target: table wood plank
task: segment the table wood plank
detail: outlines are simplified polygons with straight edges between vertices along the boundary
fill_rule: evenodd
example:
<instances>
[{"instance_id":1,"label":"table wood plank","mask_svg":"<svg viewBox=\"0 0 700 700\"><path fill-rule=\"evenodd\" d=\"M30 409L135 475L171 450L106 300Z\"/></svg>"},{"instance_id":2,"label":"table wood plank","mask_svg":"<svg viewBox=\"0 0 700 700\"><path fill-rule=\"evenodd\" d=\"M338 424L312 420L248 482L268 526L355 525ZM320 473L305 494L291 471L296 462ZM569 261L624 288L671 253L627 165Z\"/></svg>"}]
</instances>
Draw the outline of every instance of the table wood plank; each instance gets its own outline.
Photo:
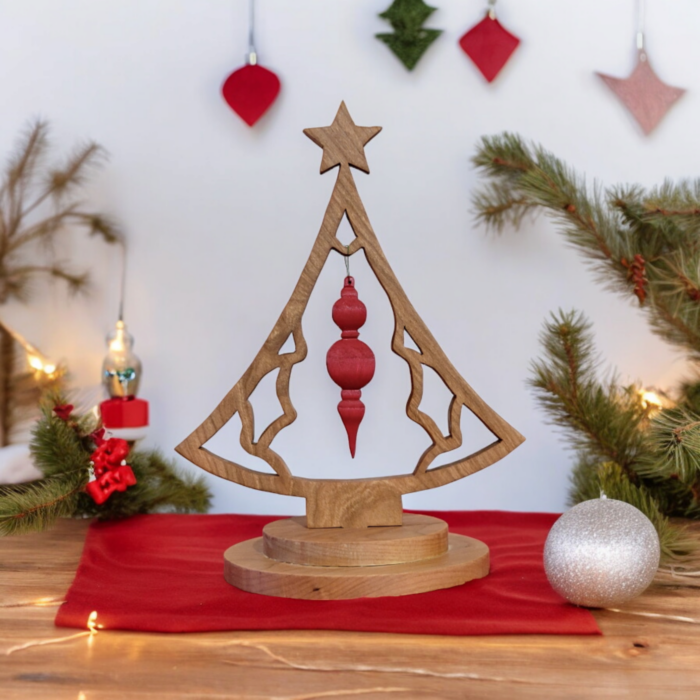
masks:
<instances>
[{"instance_id":1,"label":"table wood plank","mask_svg":"<svg viewBox=\"0 0 700 700\"><path fill-rule=\"evenodd\" d=\"M125 698L211 698L301 700L356 697L365 700L393 698L443 699L546 698L670 698L700 698L700 590L663 575L644 595L617 611L603 610L594 613L605 636L599 637L525 635L519 636L453 637L313 631L168 634L99 631L95 634L53 626L53 618L74 575L88 523L68 520L47 533L0 539L0 695L1 699L114 700Z\"/></svg>"}]
</instances>

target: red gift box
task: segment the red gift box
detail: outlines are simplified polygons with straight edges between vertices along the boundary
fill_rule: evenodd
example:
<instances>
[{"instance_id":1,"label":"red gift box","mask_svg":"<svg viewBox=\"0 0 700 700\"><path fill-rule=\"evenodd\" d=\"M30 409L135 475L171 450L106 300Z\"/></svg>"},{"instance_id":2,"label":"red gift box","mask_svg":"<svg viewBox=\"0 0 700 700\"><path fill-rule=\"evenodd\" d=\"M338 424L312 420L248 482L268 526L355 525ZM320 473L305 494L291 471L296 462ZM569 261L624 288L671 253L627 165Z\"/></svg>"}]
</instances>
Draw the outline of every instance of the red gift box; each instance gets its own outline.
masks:
<instances>
[{"instance_id":1,"label":"red gift box","mask_svg":"<svg viewBox=\"0 0 700 700\"><path fill-rule=\"evenodd\" d=\"M100 405L100 411L103 424L106 429L138 428L149 426L149 406L147 401L131 396L133 397L119 397L113 398L103 401Z\"/></svg>"}]
</instances>

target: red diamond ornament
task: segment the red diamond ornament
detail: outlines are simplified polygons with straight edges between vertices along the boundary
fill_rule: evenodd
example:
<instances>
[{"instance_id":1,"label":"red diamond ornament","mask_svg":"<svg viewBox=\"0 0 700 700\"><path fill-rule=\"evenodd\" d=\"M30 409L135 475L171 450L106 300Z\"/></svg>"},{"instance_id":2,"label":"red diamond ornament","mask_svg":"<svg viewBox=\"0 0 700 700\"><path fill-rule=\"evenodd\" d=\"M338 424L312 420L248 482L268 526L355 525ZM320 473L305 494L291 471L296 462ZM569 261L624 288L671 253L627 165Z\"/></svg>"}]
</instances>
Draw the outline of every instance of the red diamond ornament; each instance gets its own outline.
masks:
<instances>
[{"instance_id":1,"label":"red diamond ornament","mask_svg":"<svg viewBox=\"0 0 700 700\"><path fill-rule=\"evenodd\" d=\"M496 19L487 14L485 18L465 33L459 41L461 47L480 71L488 82L492 82L502 69L520 43L520 39L506 30Z\"/></svg>"},{"instance_id":2,"label":"red diamond ornament","mask_svg":"<svg viewBox=\"0 0 700 700\"><path fill-rule=\"evenodd\" d=\"M233 72L225 81L222 88L222 94L228 104L249 126L253 126L263 115L276 99L280 89L280 80L273 72L257 64L249 64Z\"/></svg>"}]
</instances>

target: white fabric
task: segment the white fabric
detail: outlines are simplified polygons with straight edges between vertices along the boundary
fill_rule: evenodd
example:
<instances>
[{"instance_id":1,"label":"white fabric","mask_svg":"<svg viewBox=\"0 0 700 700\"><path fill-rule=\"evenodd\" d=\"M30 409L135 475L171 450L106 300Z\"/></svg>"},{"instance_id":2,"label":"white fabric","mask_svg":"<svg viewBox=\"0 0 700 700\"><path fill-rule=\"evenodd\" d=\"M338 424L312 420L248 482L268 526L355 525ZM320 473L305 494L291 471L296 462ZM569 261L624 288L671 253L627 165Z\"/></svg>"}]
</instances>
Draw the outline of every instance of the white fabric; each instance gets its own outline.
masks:
<instances>
[{"instance_id":1,"label":"white fabric","mask_svg":"<svg viewBox=\"0 0 700 700\"><path fill-rule=\"evenodd\" d=\"M0 484L14 484L26 482L41 478L44 474L32 463L28 444L15 444L0 449Z\"/></svg>"}]
</instances>

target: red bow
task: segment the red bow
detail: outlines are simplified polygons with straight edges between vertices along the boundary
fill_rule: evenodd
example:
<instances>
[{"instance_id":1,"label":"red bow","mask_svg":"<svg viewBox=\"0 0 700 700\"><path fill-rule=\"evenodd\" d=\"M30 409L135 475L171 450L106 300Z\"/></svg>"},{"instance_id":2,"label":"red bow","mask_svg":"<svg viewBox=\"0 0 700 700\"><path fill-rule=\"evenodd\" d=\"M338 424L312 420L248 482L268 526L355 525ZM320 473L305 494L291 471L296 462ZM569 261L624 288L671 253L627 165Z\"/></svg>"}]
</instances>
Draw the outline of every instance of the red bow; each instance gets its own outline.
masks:
<instances>
[{"instance_id":1,"label":"red bow","mask_svg":"<svg viewBox=\"0 0 700 700\"><path fill-rule=\"evenodd\" d=\"M126 465L122 465L118 467L107 471L94 481L89 482L86 487L86 491L98 505L102 505L111 495L115 491L123 492L130 486L136 484L136 478L130 466Z\"/></svg>"},{"instance_id":2,"label":"red bow","mask_svg":"<svg viewBox=\"0 0 700 700\"><path fill-rule=\"evenodd\" d=\"M136 479L132 469L125 461L130 451L127 441L119 438L103 439L104 430L94 432L91 436L98 447L91 455L91 459L96 479L87 484L86 491L98 505L104 503L115 490L122 492L129 486L136 484Z\"/></svg>"},{"instance_id":3,"label":"red bow","mask_svg":"<svg viewBox=\"0 0 700 700\"><path fill-rule=\"evenodd\" d=\"M101 440L101 442L91 456L96 476L101 476L105 470L109 470L121 465L128 455L130 449L127 441L119 438L110 438L107 440Z\"/></svg>"}]
</instances>

